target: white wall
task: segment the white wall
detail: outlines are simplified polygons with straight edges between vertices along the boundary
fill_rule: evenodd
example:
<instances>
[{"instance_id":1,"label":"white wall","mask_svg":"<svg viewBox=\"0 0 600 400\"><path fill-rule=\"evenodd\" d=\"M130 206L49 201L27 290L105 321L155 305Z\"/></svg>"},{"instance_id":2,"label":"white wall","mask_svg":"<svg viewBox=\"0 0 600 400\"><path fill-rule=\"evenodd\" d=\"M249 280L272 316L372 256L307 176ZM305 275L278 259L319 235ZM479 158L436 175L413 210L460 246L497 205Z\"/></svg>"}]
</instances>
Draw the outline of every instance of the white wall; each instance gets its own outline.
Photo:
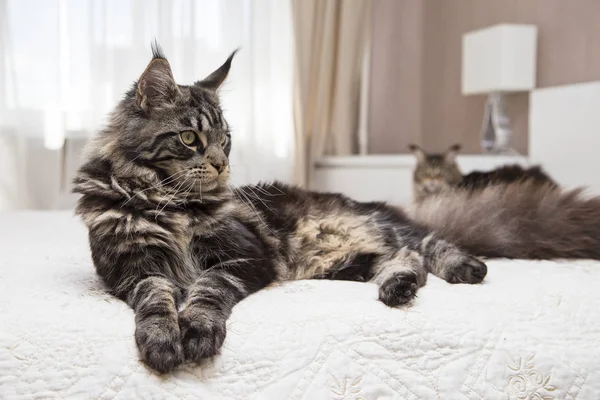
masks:
<instances>
[{"instance_id":1,"label":"white wall","mask_svg":"<svg viewBox=\"0 0 600 400\"><path fill-rule=\"evenodd\" d=\"M600 82L586 83L539 89L532 92L530 96L529 135L529 144L531 162L541 163L548 172L561 184L567 187L587 186L590 193L600 194Z\"/></svg>"}]
</instances>

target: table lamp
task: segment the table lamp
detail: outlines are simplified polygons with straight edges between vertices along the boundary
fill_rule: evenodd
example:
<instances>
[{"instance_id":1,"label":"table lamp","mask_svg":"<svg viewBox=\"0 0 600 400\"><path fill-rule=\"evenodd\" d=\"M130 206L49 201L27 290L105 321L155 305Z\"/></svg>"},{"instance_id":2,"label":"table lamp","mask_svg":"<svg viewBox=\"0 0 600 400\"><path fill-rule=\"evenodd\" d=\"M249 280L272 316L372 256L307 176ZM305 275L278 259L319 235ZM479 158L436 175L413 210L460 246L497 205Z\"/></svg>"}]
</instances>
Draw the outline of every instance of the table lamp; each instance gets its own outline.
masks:
<instances>
[{"instance_id":1,"label":"table lamp","mask_svg":"<svg viewBox=\"0 0 600 400\"><path fill-rule=\"evenodd\" d=\"M510 120L506 111L505 100L505 94L530 91L535 87L536 77L536 61L537 27L533 25L513 24L500 24L464 34L462 40L462 95L476 95L487 94L488 98L485 109L481 135L482 139L481 144L483 149L488 152L499 153L511 152L510 141L512 134Z\"/></svg>"}]
</instances>

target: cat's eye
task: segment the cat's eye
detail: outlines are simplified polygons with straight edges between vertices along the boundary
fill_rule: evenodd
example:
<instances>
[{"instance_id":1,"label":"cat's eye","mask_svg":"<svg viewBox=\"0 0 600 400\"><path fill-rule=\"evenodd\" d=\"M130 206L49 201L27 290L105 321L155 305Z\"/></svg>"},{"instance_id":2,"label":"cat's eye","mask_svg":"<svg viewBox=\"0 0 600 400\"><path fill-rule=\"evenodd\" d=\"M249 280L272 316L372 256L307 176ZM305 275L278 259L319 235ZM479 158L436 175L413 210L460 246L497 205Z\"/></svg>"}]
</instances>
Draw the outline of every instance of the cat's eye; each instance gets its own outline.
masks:
<instances>
[{"instance_id":1,"label":"cat's eye","mask_svg":"<svg viewBox=\"0 0 600 400\"><path fill-rule=\"evenodd\" d=\"M225 135L221 141L221 145L224 149L226 146L229 142L229 138L226 136Z\"/></svg>"},{"instance_id":2,"label":"cat's eye","mask_svg":"<svg viewBox=\"0 0 600 400\"><path fill-rule=\"evenodd\" d=\"M195 132L191 131L184 131L180 133L180 135L181 139L184 144L188 146L192 146L196 144L198 138Z\"/></svg>"}]
</instances>

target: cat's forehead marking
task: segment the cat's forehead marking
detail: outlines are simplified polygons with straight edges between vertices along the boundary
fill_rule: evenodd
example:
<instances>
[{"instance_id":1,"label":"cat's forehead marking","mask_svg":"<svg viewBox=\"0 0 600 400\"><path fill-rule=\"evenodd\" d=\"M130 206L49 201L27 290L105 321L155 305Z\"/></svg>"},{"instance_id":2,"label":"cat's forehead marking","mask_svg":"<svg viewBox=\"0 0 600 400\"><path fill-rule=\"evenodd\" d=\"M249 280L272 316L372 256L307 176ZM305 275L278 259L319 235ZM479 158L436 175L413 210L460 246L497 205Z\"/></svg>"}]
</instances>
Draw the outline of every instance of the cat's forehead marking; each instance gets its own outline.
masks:
<instances>
[{"instance_id":1,"label":"cat's forehead marking","mask_svg":"<svg viewBox=\"0 0 600 400\"><path fill-rule=\"evenodd\" d=\"M205 107L199 108L196 111L197 124L198 124L197 128L202 131L219 130L228 130L228 125L221 111L218 106L210 105L206 105Z\"/></svg>"},{"instance_id":2,"label":"cat's forehead marking","mask_svg":"<svg viewBox=\"0 0 600 400\"><path fill-rule=\"evenodd\" d=\"M444 160L444 156L440 154L432 154L428 156L428 161L431 163L440 163Z\"/></svg>"},{"instance_id":3,"label":"cat's forehead marking","mask_svg":"<svg viewBox=\"0 0 600 400\"><path fill-rule=\"evenodd\" d=\"M198 127L198 122L197 118L193 117L191 117L190 120L190 122L193 128L198 129L199 125ZM200 129L201 130L202 130L201 126Z\"/></svg>"},{"instance_id":4,"label":"cat's forehead marking","mask_svg":"<svg viewBox=\"0 0 600 400\"><path fill-rule=\"evenodd\" d=\"M206 131L210 129L211 125L209 122L209 121L205 114L201 113L203 114L200 114L200 128L202 131Z\"/></svg>"},{"instance_id":5,"label":"cat's forehead marking","mask_svg":"<svg viewBox=\"0 0 600 400\"><path fill-rule=\"evenodd\" d=\"M195 129L199 131L208 131L216 129L222 129L227 130L227 124L223 117L222 117L221 113L213 111L212 117L209 111L207 110L204 111L200 109L194 111L190 116L182 117L179 121L183 128L191 128Z\"/></svg>"},{"instance_id":6,"label":"cat's forehead marking","mask_svg":"<svg viewBox=\"0 0 600 400\"><path fill-rule=\"evenodd\" d=\"M186 126L191 127L200 131L223 130L227 131L229 127L222 113L217 99L211 94L200 88L193 87L189 87L190 96L186 111L188 116L181 119L181 123Z\"/></svg>"}]
</instances>

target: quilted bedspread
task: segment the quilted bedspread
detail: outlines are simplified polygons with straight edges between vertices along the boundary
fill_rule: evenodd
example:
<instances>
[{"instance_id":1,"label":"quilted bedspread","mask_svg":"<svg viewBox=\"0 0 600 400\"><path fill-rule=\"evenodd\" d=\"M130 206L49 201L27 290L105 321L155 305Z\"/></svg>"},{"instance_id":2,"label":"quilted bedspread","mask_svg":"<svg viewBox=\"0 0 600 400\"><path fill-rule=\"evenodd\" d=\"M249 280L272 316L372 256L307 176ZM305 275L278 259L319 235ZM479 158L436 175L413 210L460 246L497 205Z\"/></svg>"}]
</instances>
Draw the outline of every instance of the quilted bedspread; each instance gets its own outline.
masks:
<instances>
[{"instance_id":1,"label":"quilted bedspread","mask_svg":"<svg viewBox=\"0 0 600 400\"><path fill-rule=\"evenodd\" d=\"M141 363L133 340L134 316L129 307L107 294L96 277L90 259L85 228L68 213L0 213L0 399L16 399L348 399L600 399L600 263L590 261L568 262L537 262L490 260L486 283L477 286L451 285L432 276L412 306L391 310L376 300L378 291L374 285L348 282L300 281L273 286L248 298L236 306L228 324L228 334L220 355L197 365L186 365L166 377L155 374Z\"/></svg>"}]
</instances>

